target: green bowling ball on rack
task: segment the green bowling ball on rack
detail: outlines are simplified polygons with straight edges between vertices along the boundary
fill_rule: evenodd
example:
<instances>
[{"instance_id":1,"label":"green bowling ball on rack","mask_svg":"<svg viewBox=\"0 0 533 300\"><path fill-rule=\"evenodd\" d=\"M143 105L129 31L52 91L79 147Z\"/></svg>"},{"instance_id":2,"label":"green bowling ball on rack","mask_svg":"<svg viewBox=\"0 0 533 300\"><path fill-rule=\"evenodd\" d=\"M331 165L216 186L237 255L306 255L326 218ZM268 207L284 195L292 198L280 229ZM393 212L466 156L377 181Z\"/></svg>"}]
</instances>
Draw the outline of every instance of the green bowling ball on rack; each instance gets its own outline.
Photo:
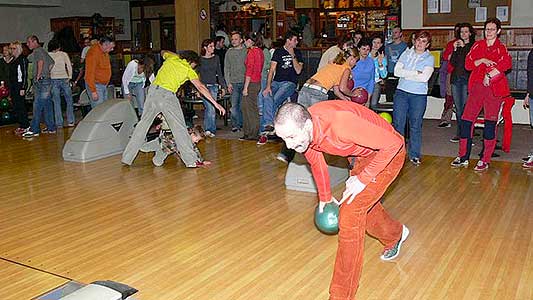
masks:
<instances>
[{"instance_id":1,"label":"green bowling ball on rack","mask_svg":"<svg viewBox=\"0 0 533 300\"><path fill-rule=\"evenodd\" d=\"M0 110L5 110L9 109L10 105L9 99L7 98L2 98L4 99L0 100Z\"/></svg>"}]
</instances>

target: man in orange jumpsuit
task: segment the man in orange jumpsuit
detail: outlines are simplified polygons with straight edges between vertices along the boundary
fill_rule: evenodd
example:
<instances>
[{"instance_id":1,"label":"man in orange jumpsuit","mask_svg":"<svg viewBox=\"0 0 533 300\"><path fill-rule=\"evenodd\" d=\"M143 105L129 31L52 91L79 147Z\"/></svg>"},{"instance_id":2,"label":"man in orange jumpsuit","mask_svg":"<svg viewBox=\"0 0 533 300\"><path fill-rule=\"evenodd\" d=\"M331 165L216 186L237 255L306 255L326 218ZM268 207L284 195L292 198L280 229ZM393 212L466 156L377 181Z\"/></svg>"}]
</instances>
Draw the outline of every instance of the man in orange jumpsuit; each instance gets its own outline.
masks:
<instances>
[{"instance_id":1,"label":"man in orange jumpsuit","mask_svg":"<svg viewBox=\"0 0 533 300\"><path fill-rule=\"evenodd\" d=\"M403 165L405 157L404 139L394 128L378 115L365 107L348 101L333 100L320 102L307 109L300 104L286 103L279 109L275 119L276 134L284 140L288 148L304 154L309 163L318 189L320 210L329 202L333 201L341 204L339 222L339 241L333 277L330 288L330 300L354 300L362 269L365 231L385 245L381 260L391 260L397 257L401 246L409 234L408 228L390 217L379 201L387 188L398 175ZM338 201L332 196L327 166L323 153L353 158L357 157L357 164L351 171L342 199Z\"/></svg>"}]
</instances>

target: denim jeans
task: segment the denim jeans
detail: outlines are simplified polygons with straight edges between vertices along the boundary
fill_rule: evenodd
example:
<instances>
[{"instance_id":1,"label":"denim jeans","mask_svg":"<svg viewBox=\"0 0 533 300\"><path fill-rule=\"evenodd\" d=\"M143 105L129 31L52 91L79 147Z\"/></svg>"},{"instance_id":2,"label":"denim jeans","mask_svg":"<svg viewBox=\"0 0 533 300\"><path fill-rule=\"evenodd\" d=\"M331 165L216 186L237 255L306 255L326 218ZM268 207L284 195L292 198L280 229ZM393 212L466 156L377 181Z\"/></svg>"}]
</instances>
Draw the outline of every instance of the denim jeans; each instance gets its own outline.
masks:
<instances>
[{"instance_id":1,"label":"denim jeans","mask_svg":"<svg viewBox=\"0 0 533 300\"><path fill-rule=\"evenodd\" d=\"M107 90L107 85L96 83L96 92L98 95L98 100L94 101L92 98L92 92L93 92L89 87L87 83L86 82L86 87L88 94L88 95L91 99L91 103L90 101L91 108L93 108L102 103L108 99Z\"/></svg>"},{"instance_id":2,"label":"denim jeans","mask_svg":"<svg viewBox=\"0 0 533 300\"><path fill-rule=\"evenodd\" d=\"M456 109L457 127L456 134L459 138L460 134L460 123L466 103L468 96L468 79L464 78L456 78L451 84L451 89L452 95Z\"/></svg>"},{"instance_id":3,"label":"denim jeans","mask_svg":"<svg viewBox=\"0 0 533 300\"><path fill-rule=\"evenodd\" d=\"M273 125L274 116L280 106L290 97L294 94L296 87L296 83L289 81L278 82L273 80L271 84L271 88L272 94L270 95L264 96L263 111L264 122L265 126L268 125Z\"/></svg>"},{"instance_id":4,"label":"denim jeans","mask_svg":"<svg viewBox=\"0 0 533 300\"><path fill-rule=\"evenodd\" d=\"M128 88L130 93L134 98L136 102L139 116L142 116L144 106L145 96L144 82L135 83L131 82L128 84Z\"/></svg>"},{"instance_id":5,"label":"denim jeans","mask_svg":"<svg viewBox=\"0 0 533 300\"><path fill-rule=\"evenodd\" d=\"M261 89L258 95L257 100L258 109L259 115L260 132L263 132L264 130L264 126L266 125L264 122L264 97L262 93L262 92L266 86L267 82L267 78L263 78L261 81Z\"/></svg>"},{"instance_id":6,"label":"denim jeans","mask_svg":"<svg viewBox=\"0 0 533 300\"><path fill-rule=\"evenodd\" d=\"M34 82L34 93L33 114L33 118L31 124L31 131L34 133L40 133L40 119L43 114L44 116L45 123L49 131L55 131L56 127L53 118L53 106L51 96L52 83L51 79L41 79L41 80Z\"/></svg>"},{"instance_id":7,"label":"denim jeans","mask_svg":"<svg viewBox=\"0 0 533 300\"><path fill-rule=\"evenodd\" d=\"M204 118L204 130L206 131L210 131L211 133L215 133L216 131L216 110L213 104L208 100L204 98L202 98L203 103L205 107ZM218 95L218 85L214 84L205 84L208 89L212 97L216 100Z\"/></svg>"},{"instance_id":8,"label":"denim jeans","mask_svg":"<svg viewBox=\"0 0 533 300\"><path fill-rule=\"evenodd\" d=\"M233 89L231 96L231 110L230 108L232 127L235 128L242 128L243 123L243 119L241 107L242 101L242 96L244 85L244 83L232 83Z\"/></svg>"},{"instance_id":9,"label":"denim jeans","mask_svg":"<svg viewBox=\"0 0 533 300\"><path fill-rule=\"evenodd\" d=\"M314 104L326 100L328 100L328 94L321 91L304 86L300 91L298 95L298 103L302 105L307 108L308 108Z\"/></svg>"},{"instance_id":10,"label":"denim jeans","mask_svg":"<svg viewBox=\"0 0 533 300\"><path fill-rule=\"evenodd\" d=\"M69 83L69 79L52 79L52 98L54 110L55 120L56 127L63 127L63 117L61 103L61 91L63 94L67 107L66 106L67 120L68 124L73 124L75 121L73 107L72 91Z\"/></svg>"},{"instance_id":11,"label":"denim jeans","mask_svg":"<svg viewBox=\"0 0 533 300\"><path fill-rule=\"evenodd\" d=\"M376 107L379 103L380 98L381 94L381 85L379 82L375 82L374 84L374 88L373 92L371 96L370 103L370 108L372 109Z\"/></svg>"},{"instance_id":12,"label":"denim jeans","mask_svg":"<svg viewBox=\"0 0 533 300\"><path fill-rule=\"evenodd\" d=\"M427 104L427 95L414 94L397 89L394 97L393 110L393 127L403 136L405 136L405 128L407 120L409 120L409 147L408 154L410 159L421 157L422 129L422 123Z\"/></svg>"}]
</instances>

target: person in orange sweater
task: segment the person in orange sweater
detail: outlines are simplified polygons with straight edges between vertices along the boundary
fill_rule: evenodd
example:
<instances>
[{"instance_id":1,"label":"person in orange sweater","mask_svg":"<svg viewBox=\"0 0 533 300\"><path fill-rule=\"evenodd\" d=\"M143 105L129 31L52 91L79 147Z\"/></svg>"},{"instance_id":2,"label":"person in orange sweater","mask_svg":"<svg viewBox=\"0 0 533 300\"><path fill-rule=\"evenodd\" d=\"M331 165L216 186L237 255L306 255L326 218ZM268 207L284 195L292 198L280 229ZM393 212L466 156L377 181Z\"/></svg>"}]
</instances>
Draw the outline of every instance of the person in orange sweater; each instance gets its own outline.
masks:
<instances>
[{"instance_id":1,"label":"person in orange sweater","mask_svg":"<svg viewBox=\"0 0 533 300\"><path fill-rule=\"evenodd\" d=\"M107 100L107 86L111 77L111 65L110 63L109 52L113 51L115 44L111 38L107 37L102 37L96 45L91 46L86 56L85 75L85 81L87 92L91 99L91 109Z\"/></svg>"},{"instance_id":2,"label":"person in orange sweater","mask_svg":"<svg viewBox=\"0 0 533 300\"><path fill-rule=\"evenodd\" d=\"M277 135L284 140L288 148L304 154L309 163L318 191L320 213L328 202L336 202L340 204L339 229L339 239L336 260L330 290L330 300L352 300L355 296L362 270L365 231L379 240L385 247L380 259L387 261L398 257L401 246L409 234L407 227L391 217L384 209L379 200L396 177L403 166L406 154L403 137L386 121L368 108L353 102L338 100L318 102L308 109L297 103L286 103L279 109L274 121ZM356 167L351 170L342 199L338 201L332 196L327 165L323 153L357 159Z\"/></svg>"},{"instance_id":3,"label":"person in orange sweater","mask_svg":"<svg viewBox=\"0 0 533 300\"><path fill-rule=\"evenodd\" d=\"M475 42L465 59L465 69L471 71L468 86L469 96L460 123L459 155L451 162L453 168L468 167L469 161L474 124L482 109L484 110L483 151L482 156L474 168L474 171L481 172L487 170L496 145L496 125L501 106L505 98L510 95L510 88L505 74L512 66L512 59L505 46L498 38L501 31L501 21L496 18L488 18L484 25L484 33L485 39Z\"/></svg>"}]
</instances>

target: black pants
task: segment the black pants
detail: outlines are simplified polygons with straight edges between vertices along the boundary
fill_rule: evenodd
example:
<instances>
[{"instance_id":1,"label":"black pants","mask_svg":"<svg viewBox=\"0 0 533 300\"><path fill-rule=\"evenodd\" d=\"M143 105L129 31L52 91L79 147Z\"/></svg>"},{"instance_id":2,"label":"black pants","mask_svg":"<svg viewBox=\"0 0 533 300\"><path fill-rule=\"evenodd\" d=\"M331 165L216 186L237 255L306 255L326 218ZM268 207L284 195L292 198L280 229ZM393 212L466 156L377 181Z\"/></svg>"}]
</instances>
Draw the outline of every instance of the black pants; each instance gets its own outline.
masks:
<instances>
[{"instance_id":1,"label":"black pants","mask_svg":"<svg viewBox=\"0 0 533 300\"><path fill-rule=\"evenodd\" d=\"M10 83L10 94L13 102L13 106L16 120L19 124L19 128L28 128L30 125L28 118L25 102L25 96L20 96L20 91L23 85L17 82L18 83Z\"/></svg>"},{"instance_id":2,"label":"black pants","mask_svg":"<svg viewBox=\"0 0 533 300\"><path fill-rule=\"evenodd\" d=\"M386 98L387 102L393 102L394 100L394 95L398 84L399 78L395 77L393 73L389 73L387 78L385 81L385 90Z\"/></svg>"}]
</instances>

